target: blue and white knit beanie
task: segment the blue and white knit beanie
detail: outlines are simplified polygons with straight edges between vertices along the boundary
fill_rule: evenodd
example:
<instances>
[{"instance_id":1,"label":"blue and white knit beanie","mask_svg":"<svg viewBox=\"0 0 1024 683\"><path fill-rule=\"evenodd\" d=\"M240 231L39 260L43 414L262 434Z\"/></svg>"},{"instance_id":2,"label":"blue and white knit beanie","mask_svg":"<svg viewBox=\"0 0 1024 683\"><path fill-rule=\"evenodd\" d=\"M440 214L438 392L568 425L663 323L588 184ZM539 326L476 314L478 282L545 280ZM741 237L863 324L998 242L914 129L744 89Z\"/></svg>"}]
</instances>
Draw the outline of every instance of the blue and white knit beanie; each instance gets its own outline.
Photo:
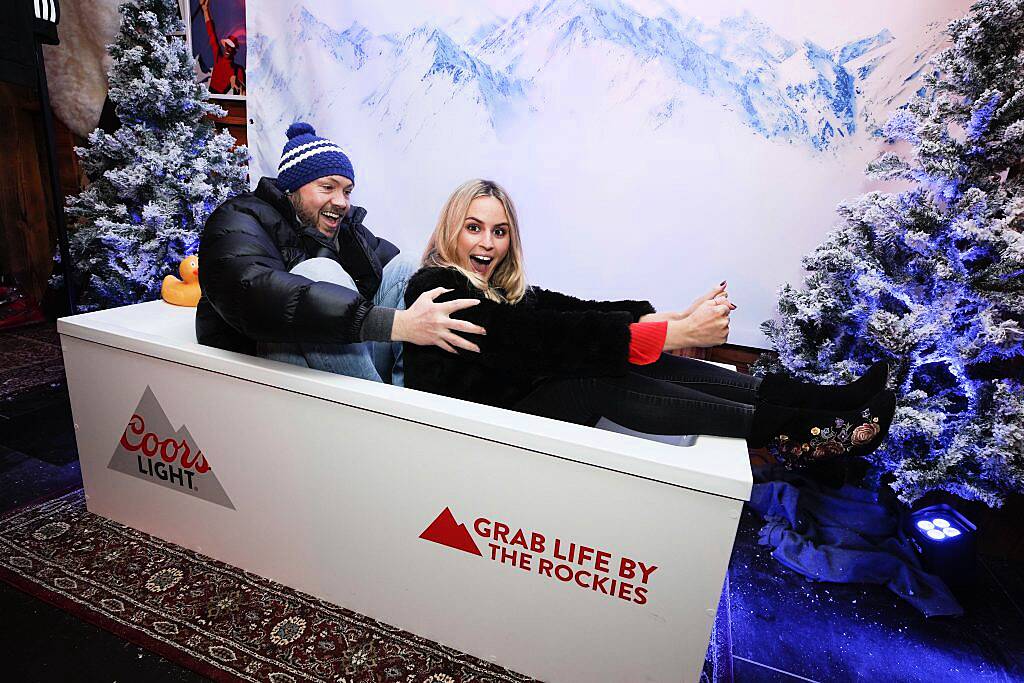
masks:
<instances>
[{"instance_id":1,"label":"blue and white knit beanie","mask_svg":"<svg viewBox=\"0 0 1024 683\"><path fill-rule=\"evenodd\" d=\"M291 192L306 184L324 176L339 175L355 181L354 170L348 157L340 147L326 138L317 137L314 129L310 124L303 122L295 122L287 130L288 141L284 146L278 170L277 185L282 191Z\"/></svg>"}]
</instances>

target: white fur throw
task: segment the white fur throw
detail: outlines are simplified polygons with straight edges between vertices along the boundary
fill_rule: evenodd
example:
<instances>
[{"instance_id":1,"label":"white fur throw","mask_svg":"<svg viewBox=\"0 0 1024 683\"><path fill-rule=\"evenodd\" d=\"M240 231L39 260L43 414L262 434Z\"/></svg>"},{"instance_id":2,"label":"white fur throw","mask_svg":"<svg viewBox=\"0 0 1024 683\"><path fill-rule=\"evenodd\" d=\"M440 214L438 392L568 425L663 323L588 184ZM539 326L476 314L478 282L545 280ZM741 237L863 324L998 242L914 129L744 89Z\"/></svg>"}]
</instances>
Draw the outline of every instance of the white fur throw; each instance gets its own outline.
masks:
<instances>
[{"instance_id":1,"label":"white fur throw","mask_svg":"<svg viewBox=\"0 0 1024 683\"><path fill-rule=\"evenodd\" d=\"M120 25L119 2L115 0L62 0L58 31L61 43L57 46L44 46L44 56L50 96L54 113L71 131L85 137L96 128L107 93L107 71L111 62L105 46L113 42Z\"/></svg>"}]
</instances>

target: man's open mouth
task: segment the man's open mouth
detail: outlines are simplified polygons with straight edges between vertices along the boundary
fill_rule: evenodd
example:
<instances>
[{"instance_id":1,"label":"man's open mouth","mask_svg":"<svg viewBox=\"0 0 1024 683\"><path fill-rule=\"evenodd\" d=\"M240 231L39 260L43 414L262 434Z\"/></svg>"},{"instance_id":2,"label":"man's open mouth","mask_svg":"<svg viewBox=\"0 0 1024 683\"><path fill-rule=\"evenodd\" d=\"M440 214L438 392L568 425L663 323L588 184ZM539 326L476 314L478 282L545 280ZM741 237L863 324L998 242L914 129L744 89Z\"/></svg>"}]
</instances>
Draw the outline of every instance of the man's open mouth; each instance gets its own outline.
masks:
<instances>
[{"instance_id":1,"label":"man's open mouth","mask_svg":"<svg viewBox=\"0 0 1024 683\"><path fill-rule=\"evenodd\" d=\"M480 255L470 255L470 261L474 271L478 274L485 274L493 262L493 257Z\"/></svg>"},{"instance_id":2,"label":"man's open mouth","mask_svg":"<svg viewBox=\"0 0 1024 683\"><path fill-rule=\"evenodd\" d=\"M325 223L324 227L332 232L338 228L340 224L341 214L333 211L326 210L322 210L320 214Z\"/></svg>"}]
</instances>

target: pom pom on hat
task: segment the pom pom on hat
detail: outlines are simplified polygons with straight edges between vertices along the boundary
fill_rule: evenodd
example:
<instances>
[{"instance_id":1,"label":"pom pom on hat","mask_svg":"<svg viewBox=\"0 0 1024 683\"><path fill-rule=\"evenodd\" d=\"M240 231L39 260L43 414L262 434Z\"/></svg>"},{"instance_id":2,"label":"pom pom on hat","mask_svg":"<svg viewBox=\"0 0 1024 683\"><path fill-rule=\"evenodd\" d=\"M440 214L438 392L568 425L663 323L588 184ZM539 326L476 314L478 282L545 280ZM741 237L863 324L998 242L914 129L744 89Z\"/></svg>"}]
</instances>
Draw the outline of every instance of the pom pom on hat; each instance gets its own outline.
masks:
<instances>
[{"instance_id":1,"label":"pom pom on hat","mask_svg":"<svg viewBox=\"0 0 1024 683\"><path fill-rule=\"evenodd\" d=\"M354 170L348 157L340 147L326 138L317 137L313 126L305 122L297 122L290 125L287 131L288 140L284 146L278 170L277 186L283 191L291 192L306 184L324 176L339 175L355 181Z\"/></svg>"},{"instance_id":2,"label":"pom pom on hat","mask_svg":"<svg viewBox=\"0 0 1024 683\"><path fill-rule=\"evenodd\" d=\"M295 138L296 136L306 134L315 136L315 129L309 123L303 122L297 122L290 125L286 133L288 140Z\"/></svg>"}]
</instances>

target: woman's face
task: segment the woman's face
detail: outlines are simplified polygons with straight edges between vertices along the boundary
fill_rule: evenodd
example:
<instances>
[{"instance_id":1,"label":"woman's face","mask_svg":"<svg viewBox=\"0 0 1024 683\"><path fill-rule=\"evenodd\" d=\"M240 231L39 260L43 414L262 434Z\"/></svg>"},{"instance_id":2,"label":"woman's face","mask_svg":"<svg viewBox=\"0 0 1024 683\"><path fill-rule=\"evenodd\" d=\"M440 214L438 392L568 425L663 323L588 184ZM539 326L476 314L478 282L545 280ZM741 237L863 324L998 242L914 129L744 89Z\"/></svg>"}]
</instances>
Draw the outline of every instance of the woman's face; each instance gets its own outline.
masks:
<instances>
[{"instance_id":1,"label":"woman's face","mask_svg":"<svg viewBox=\"0 0 1024 683\"><path fill-rule=\"evenodd\" d=\"M487 283L509 250L511 226L503 205L498 199L488 196L476 197L470 204L467 214L459 233L457 245L457 257L461 266L476 273Z\"/></svg>"}]
</instances>

